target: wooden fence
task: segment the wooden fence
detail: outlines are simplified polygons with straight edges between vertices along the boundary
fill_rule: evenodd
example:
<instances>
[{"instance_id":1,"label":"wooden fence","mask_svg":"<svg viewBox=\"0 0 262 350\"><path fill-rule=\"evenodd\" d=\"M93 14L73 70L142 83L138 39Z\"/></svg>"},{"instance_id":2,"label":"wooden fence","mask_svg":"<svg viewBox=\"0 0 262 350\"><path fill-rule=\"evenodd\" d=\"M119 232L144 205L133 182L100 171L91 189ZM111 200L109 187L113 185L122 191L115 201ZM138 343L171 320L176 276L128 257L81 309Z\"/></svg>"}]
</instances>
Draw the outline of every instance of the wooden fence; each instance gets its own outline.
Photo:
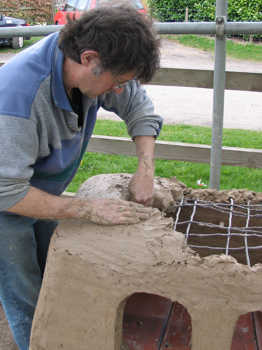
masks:
<instances>
[{"instance_id":1,"label":"wooden fence","mask_svg":"<svg viewBox=\"0 0 262 350\"><path fill-rule=\"evenodd\" d=\"M213 88L213 70L200 70L168 68L161 68L150 84L166 86L176 86L206 88ZM155 157L161 159L185 161L203 163L210 163L210 156L211 146L207 145L192 144L177 142L169 142L157 141L156 146ZM117 137L100 136L94 135L91 139L88 148L88 152L97 152L107 154L121 154L131 156L135 155L135 145L130 139ZM222 165L228 165L255 168L262 168L262 150L231 147L223 147L222 156ZM235 90L251 91L262 92L262 74L258 73L226 72L226 89Z\"/></svg>"},{"instance_id":2,"label":"wooden fence","mask_svg":"<svg viewBox=\"0 0 262 350\"><path fill-rule=\"evenodd\" d=\"M167 68L161 68L150 84L166 86L176 86L206 88L213 88L213 70L202 70ZM177 142L172 142L156 141L156 148L155 157L161 159L185 161L203 163L210 163L210 156L211 146L207 145L192 144ZM88 146L88 152L97 152L107 154L120 154L130 156L135 155L135 145L130 139L126 138L93 135ZM223 147L222 156L222 165L228 165L255 168L262 168L262 150L254 149L248 149L232 147ZM226 89L262 92L262 74L258 73L226 72Z\"/></svg>"}]
</instances>

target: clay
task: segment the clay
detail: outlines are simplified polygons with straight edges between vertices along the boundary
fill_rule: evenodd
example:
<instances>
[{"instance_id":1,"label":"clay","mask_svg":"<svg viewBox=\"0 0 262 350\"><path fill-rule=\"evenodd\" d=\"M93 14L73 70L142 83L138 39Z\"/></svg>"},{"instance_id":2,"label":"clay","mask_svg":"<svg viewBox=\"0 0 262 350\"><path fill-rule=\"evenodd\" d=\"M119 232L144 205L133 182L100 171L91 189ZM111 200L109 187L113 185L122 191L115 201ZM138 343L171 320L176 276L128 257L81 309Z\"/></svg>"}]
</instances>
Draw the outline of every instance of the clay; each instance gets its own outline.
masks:
<instances>
[{"instance_id":1,"label":"clay","mask_svg":"<svg viewBox=\"0 0 262 350\"><path fill-rule=\"evenodd\" d=\"M225 190L219 191L211 189L191 189L190 191L186 193L187 200L188 199L195 199L214 202L230 202L231 197L233 199L235 203L239 203L246 204L250 201L254 204L257 203L261 203L262 199L262 193L260 192L256 192L245 190Z\"/></svg>"},{"instance_id":2,"label":"clay","mask_svg":"<svg viewBox=\"0 0 262 350\"><path fill-rule=\"evenodd\" d=\"M0 350L19 350L14 342L14 341L10 330L3 310L1 304L0 305Z\"/></svg>"},{"instance_id":3,"label":"clay","mask_svg":"<svg viewBox=\"0 0 262 350\"><path fill-rule=\"evenodd\" d=\"M231 198L237 203L247 204L249 201L255 204L262 202L262 192L256 192L242 189L220 190L220 191L213 189L195 189L189 188L175 177L169 179L167 178L155 177L154 182L154 201L153 206L163 211L167 211L174 202L179 202L183 196L189 200L194 199L213 202L224 202L230 203ZM130 174L122 173L120 174L103 174L95 176L89 179L81 185L77 194L79 197L92 198L112 198L129 200L128 185L132 175Z\"/></svg>"},{"instance_id":4,"label":"clay","mask_svg":"<svg viewBox=\"0 0 262 350\"><path fill-rule=\"evenodd\" d=\"M180 303L188 310L192 321L192 350L230 349L235 323L241 314L262 309L262 264L257 264L251 267L238 263L233 257L222 255L200 256L186 245L184 234L173 231L172 219L164 217L157 208L152 218L144 222L133 225L106 227L80 221L69 220L61 222L52 240L49 251L46 270L33 324L30 350L76 350L97 349L120 350L122 342L122 319L126 301L132 294L142 292L159 295ZM126 198L126 187L129 177L124 174L98 178L97 185L94 179L89 179L79 191L78 196L87 196L83 192L88 190L88 196L95 197L107 196L109 191L118 198ZM193 191L174 180L156 179L158 186L164 186L170 205L178 198L186 194L192 195ZM258 197L252 193L246 196L241 192L227 191L222 195L228 200L232 194L239 200L251 197ZM215 192L210 190L203 192L194 192L200 196L205 193L205 198L212 198ZM106 177L114 180L114 184L106 182Z\"/></svg>"},{"instance_id":5,"label":"clay","mask_svg":"<svg viewBox=\"0 0 262 350\"><path fill-rule=\"evenodd\" d=\"M76 195L81 198L109 198L116 199L129 200L130 198L128 191L128 185L130 180L132 176L131 174L121 173L123 174L104 174L95 176L89 179L84 183L80 187ZM154 182L154 188L153 207L157 208L163 211L167 210L173 203L175 198L179 200L187 188L183 183L179 181L175 178L169 179L159 177L155 177Z\"/></svg>"}]
</instances>

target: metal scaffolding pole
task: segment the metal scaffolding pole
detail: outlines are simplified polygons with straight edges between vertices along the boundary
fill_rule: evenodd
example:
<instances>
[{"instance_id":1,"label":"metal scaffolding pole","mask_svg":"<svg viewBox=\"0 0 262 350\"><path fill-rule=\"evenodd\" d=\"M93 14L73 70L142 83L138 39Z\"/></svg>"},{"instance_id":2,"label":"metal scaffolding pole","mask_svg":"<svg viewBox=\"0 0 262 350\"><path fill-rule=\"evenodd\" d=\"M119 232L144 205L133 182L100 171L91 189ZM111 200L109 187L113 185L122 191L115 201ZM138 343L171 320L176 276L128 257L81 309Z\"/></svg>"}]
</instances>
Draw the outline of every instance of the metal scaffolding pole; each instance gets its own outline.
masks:
<instances>
[{"instance_id":1,"label":"metal scaffolding pole","mask_svg":"<svg viewBox=\"0 0 262 350\"><path fill-rule=\"evenodd\" d=\"M177 22L173 23L155 23L154 26L158 34L216 34L217 30L217 26L216 22ZM4 27L0 28L0 38L6 38L16 36L44 36L60 30L64 25L36 25L25 27L21 26L13 27ZM243 34L262 34L262 22L226 22L224 30L226 35Z\"/></svg>"},{"instance_id":2,"label":"metal scaffolding pole","mask_svg":"<svg viewBox=\"0 0 262 350\"><path fill-rule=\"evenodd\" d=\"M222 158L222 144L223 128L224 106L225 80L226 47L225 30L224 32L227 12L227 0L216 0L216 22L217 28L216 33L215 56L214 81L213 100L213 109L212 144L210 166L210 181L209 188L219 189L220 185L220 177Z\"/></svg>"},{"instance_id":3,"label":"metal scaffolding pole","mask_svg":"<svg viewBox=\"0 0 262 350\"><path fill-rule=\"evenodd\" d=\"M177 22L173 23L155 23L154 25L156 29L159 34L216 34L217 26L216 22ZM258 34L262 33L262 22L225 22L225 34Z\"/></svg>"}]
</instances>

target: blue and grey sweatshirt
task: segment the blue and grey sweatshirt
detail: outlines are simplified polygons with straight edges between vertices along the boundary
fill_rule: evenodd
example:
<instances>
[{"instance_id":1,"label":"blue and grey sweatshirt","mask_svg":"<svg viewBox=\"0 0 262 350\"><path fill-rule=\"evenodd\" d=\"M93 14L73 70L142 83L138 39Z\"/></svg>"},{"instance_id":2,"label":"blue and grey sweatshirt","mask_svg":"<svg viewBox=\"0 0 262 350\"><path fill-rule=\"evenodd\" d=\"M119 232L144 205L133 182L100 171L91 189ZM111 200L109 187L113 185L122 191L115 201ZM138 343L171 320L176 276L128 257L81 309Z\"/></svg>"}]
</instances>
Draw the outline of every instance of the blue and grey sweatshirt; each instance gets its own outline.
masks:
<instances>
[{"instance_id":1,"label":"blue and grey sweatshirt","mask_svg":"<svg viewBox=\"0 0 262 350\"><path fill-rule=\"evenodd\" d=\"M56 195L61 194L70 182L78 168L92 133L96 120L97 110L101 107L114 112L125 121L130 136L158 136L163 119L154 113L153 104L137 81L130 81L121 94L109 93L100 96L94 99L82 96L84 123L82 127L78 126L78 115L73 111L65 90L63 82L63 67L64 55L58 47L58 33L54 33L17 55L6 64L0 68L0 210L6 210L15 204L25 196L31 186Z\"/></svg>"}]
</instances>

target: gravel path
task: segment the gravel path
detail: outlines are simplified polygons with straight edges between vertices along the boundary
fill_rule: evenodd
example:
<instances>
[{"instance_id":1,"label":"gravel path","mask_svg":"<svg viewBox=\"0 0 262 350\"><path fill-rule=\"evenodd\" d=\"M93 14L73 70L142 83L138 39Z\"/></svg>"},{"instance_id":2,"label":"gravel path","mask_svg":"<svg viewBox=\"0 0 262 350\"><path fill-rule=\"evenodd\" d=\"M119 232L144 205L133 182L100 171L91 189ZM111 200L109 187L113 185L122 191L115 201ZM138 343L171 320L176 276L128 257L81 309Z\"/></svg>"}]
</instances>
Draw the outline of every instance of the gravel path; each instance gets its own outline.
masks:
<instances>
[{"instance_id":1,"label":"gravel path","mask_svg":"<svg viewBox=\"0 0 262 350\"><path fill-rule=\"evenodd\" d=\"M214 54L210 52L184 46L180 44L173 41L166 39L162 39L161 56L161 66L165 67L176 68L201 69L214 69ZM226 67L227 71L232 71L253 72L262 73L262 63L258 62L242 60L227 58Z\"/></svg>"}]
</instances>

